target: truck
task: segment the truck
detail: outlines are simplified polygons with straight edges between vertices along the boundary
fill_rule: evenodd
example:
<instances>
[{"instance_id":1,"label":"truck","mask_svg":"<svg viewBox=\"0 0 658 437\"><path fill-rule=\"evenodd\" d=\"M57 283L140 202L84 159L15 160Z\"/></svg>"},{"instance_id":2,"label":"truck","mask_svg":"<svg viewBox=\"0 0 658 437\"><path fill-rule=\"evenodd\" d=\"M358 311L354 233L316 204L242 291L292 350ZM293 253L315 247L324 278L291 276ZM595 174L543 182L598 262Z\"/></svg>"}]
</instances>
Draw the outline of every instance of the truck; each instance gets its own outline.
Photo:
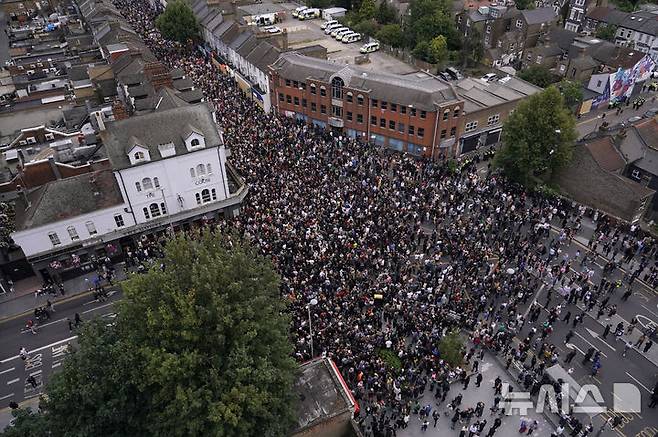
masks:
<instances>
[{"instance_id":1,"label":"truck","mask_svg":"<svg viewBox=\"0 0 658 437\"><path fill-rule=\"evenodd\" d=\"M333 8L328 8L323 10L322 13L322 18L327 21L334 20L337 18L342 17L346 14L347 10L344 8L339 7L335 7Z\"/></svg>"}]
</instances>

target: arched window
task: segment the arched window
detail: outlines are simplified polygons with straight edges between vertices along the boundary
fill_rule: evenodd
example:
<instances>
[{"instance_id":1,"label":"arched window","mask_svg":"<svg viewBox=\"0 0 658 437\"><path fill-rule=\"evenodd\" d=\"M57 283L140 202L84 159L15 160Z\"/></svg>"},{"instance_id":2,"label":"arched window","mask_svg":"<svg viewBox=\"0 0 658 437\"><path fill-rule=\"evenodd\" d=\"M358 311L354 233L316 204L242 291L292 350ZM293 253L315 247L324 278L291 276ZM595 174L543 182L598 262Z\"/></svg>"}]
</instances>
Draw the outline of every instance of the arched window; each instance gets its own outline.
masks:
<instances>
[{"instance_id":1,"label":"arched window","mask_svg":"<svg viewBox=\"0 0 658 437\"><path fill-rule=\"evenodd\" d=\"M195 172L194 168L190 168L190 174L192 178L195 178L196 174L195 176Z\"/></svg>"},{"instance_id":2,"label":"arched window","mask_svg":"<svg viewBox=\"0 0 658 437\"><path fill-rule=\"evenodd\" d=\"M353 101L353 93L351 92L347 92L346 95L346 99L348 103L352 103Z\"/></svg>"},{"instance_id":3,"label":"arched window","mask_svg":"<svg viewBox=\"0 0 658 437\"><path fill-rule=\"evenodd\" d=\"M137 192L141 192L142 190L142 188L140 182L135 182L135 184Z\"/></svg>"},{"instance_id":4,"label":"arched window","mask_svg":"<svg viewBox=\"0 0 658 437\"><path fill-rule=\"evenodd\" d=\"M160 186L158 177L154 177L153 179L153 183L155 188L159 188Z\"/></svg>"},{"instance_id":5,"label":"arched window","mask_svg":"<svg viewBox=\"0 0 658 437\"><path fill-rule=\"evenodd\" d=\"M453 116L454 118L458 118L460 115L460 107L458 106L454 108Z\"/></svg>"},{"instance_id":6,"label":"arched window","mask_svg":"<svg viewBox=\"0 0 658 437\"><path fill-rule=\"evenodd\" d=\"M212 199L213 201L217 200L216 189L214 188L212 189L211 190Z\"/></svg>"},{"instance_id":7,"label":"arched window","mask_svg":"<svg viewBox=\"0 0 658 437\"><path fill-rule=\"evenodd\" d=\"M311 84L310 87L311 94L316 94L316 84Z\"/></svg>"},{"instance_id":8,"label":"arched window","mask_svg":"<svg viewBox=\"0 0 658 437\"><path fill-rule=\"evenodd\" d=\"M195 195L197 204L200 205L202 204L201 197L199 193L196 193Z\"/></svg>"},{"instance_id":9,"label":"arched window","mask_svg":"<svg viewBox=\"0 0 658 437\"><path fill-rule=\"evenodd\" d=\"M134 159L137 161L143 160L145 157L144 153L140 151L136 151L134 155Z\"/></svg>"},{"instance_id":10,"label":"arched window","mask_svg":"<svg viewBox=\"0 0 658 437\"><path fill-rule=\"evenodd\" d=\"M198 164L196 168L197 175L199 175L200 176L205 174L205 168L204 164Z\"/></svg>"},{"instance_id":11,"label":"arched window","mask_svg":"<svg viewBox=\"0 0 658 437\"><path fill-rule=\"evenodd\" d=\"M211 195L209 190L208 189L204 189L201 193L203 203L206 203L210 201L211 199Z\"/></svg>"},{"instance_id":12,"label":"arched window","mask_svg":"<svg viewBox=\"0 0 658 437\"><path fill-rule=\"evenodd\" d=\"M364 98L363 95L359 94L358 96L357 94L357 102L359 106L363 106L364 102Z\"/></svg>"},{"instance_id":13,"label":"arched window","mask_svg":"<svg viewBox=\"0 0 658 437\"><path fill-rule=\"evenodd\" d=\"M151 214L152 217L157 217L161 215L161 212L159 207L157 203L153 203L149 205L149 210Z\"/></svg>"},{"instance_id":14,"label":"arched window","mask_svg":"<svg viewBox=\"0 0 658 437\"><path fill-rule=\"evenodd\" d=\"M320 89L320 95L322 96L326 96L326 88L325 86L321 86Z\"/></svg>"},{"instance_id":15,"label":"arched window","mask_svg":"<svg viewBox=\"0 0 658 437\"><path fill-rule=\"evenodd\" d=\"M143 214L144 212L145 219L150 219L150 215L149 214L148 208L144 207L143 210Z\"/></svg>"},{"instance_id":16,"label":"arched window","mask_svg":"<svg viewBox=\"0 0 658 437\"><path fill-rule=\"evenodd\" d=\"M443 120L448 120L448 119L450 115L450 109L445 109L443 115Z\"/></svg>"},{"instance_id":17,"label":"arched window","mask_svg":"<svg viewBox=\"0 0 658 437\"><path fill-rule=\"evenodd\" d=\"M343 95L343 90L344 84L343 80L339 77L334 77L332 80L331 84L332 98L338 99L342 99Z\"/></svg>"},{"instance_id":18,"label":"arched window","mask_svg":"<svg viewBox=\"0 0 658 437\"><path fill-rule=\"evenodd\" d=\"M212 164L208 163L206 165L206 170L208 175L212 174L212 170L211 165Z\"/></svg>"},{"instance_id":19,"label":"arched window","mask_svg":"<svg viewBox=\"0 0 658 437\"><path fill-rule=\"evenodd\" d=\"M143 178L142 181L142 185L145 190L149 190L154 188L153 187L152 180L149 178Z\"/></svg>"},{"instance_id":20,"label":"arched window","mask_svg":"<svg viewBox=\"0 0 658 437\"><path fill-rule=\"evenodd\" d=\"M195 138L191 140L191 147L197 147L201 144L200 143L199 139Z\"/></svg>"}]
</instances>

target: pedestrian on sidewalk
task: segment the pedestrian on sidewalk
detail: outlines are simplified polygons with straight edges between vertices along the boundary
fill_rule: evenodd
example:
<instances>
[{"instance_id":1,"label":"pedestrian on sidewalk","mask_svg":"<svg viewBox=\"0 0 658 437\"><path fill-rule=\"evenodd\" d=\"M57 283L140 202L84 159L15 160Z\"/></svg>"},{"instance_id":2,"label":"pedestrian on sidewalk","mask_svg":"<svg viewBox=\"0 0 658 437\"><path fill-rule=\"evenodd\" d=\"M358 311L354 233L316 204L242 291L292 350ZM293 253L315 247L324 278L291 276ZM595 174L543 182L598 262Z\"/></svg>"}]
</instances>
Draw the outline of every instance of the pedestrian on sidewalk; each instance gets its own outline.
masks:
<instances>
[{"instance_id":1,"label":"pedestrian on sidewalk","mask_svg":"<svg viewBox=\"0 0 658 437\"><path fill-rule=\"evenodd\" d=\"M639 348L646 340L646 335L644 334L642 334L638 339L636 342L634 346L637 348Z\"/></svg>"},{"instance_id":2,"label":"pedestrian on sidewalk","mask_svg":"<svg viewBox=\"0 0 658 437\"><path fill-rule=\"evenodd\" d=\"M534 420L529 424L527 433L525 434L528 436L532 435L532 434L538 427L538 421L536 420Z\"/></svg>"},{"instance_id":3,"label":"pedestrian on sidewalk","mask_svg":"<svg viewBox=\"0 0 658 437\"><path fill-rule=\"evenodd\" d=\"M650 338L645 345L643 351L645 354L649 351L652 346L653 342Z\"/></svg>"},{"instance_id":4,"label":"pedestrian on sidewalk","mask_svg":"<svg viewBox=\"0 0 658 437\"><path fill-rule=\"evenodd\" d=\"M47 300L46 305L47 309L50 311L54 313L55 311L54 307L54 303L49 300Z\"/></svg>"},{"instance_id":5,"label":"pedestrian on sidewalk","mask_svg":"<svg viewBox=\"0 0 658 437\"><path fill-rule=\"evenodd\" d=\"M570 330L567 334L564 341L565 344L568 343L573 336L574 335L574 331L572 330Z\"/></svg>"},{"instance_id":6,"label":"pedestrian on sidewalk","mask_svg":"<svg viewBox=\"0 0 658 437\"><path fill-rule=\"evenodd\" d=\"M75 327L77 328L81 325L82 321L81 317L80 317L79 313L75 313L74 319L75 323Z\"/></svg>"},{"instance_id":7,"label":"pedestrian on sidewalk","mask_svg":"<svg viewBox=\"0 0 658 437\"><path fill-rule=\"evenodd\" d=\"M19 350L19 354L20 358L24 361L27 360L28 356L28 352L26 348L25 347L21 347L20 352Z\"/></svg>"},{"instance_id":8,"label":"pedestrian on sidewalk","mask_svg":"<svg viewBox=\"0 0 658 437\"><path fill-rule=\"evenodd\" d=\"M565 363L571 363L571 362L576 355L577 353L575 350L571 350L567 355L564 360Z\"/></svg>"},{"instance_id":9,"label":"pedestrian on sidewalk","mask_svg":"<svg viewBox=\"0 0 658 437\"><path fill-rule=\"evenodd\" d=\"M602 337L604 339L606 339L607 336L610 332L611 328L611 324L607 324L604 330Z\"/></svg>"},{"instance_id":10,"label":"pedestrian on sidewalk","mask_svg":"<svg viewBox=\"0 0 658 437\"><path fill-rule=\"evenodd\" d=\"M624 346L624 351L623 349L622 357L626 357L628 350L632 348L633 346L633 344L629 341L627 341Z\"/></svg>"},{"instance_id":11,"label":"pedestrian on sidewalk","mask_svg":"<svg viewBox=\"0 0 658 437\"><path fill-rule=\"evenodd\" d=\"M481 373L478 373L477 377L476 378L476 387L478 387L479 388L483 379L483 377Z\"/></svg>"}]
</instances>

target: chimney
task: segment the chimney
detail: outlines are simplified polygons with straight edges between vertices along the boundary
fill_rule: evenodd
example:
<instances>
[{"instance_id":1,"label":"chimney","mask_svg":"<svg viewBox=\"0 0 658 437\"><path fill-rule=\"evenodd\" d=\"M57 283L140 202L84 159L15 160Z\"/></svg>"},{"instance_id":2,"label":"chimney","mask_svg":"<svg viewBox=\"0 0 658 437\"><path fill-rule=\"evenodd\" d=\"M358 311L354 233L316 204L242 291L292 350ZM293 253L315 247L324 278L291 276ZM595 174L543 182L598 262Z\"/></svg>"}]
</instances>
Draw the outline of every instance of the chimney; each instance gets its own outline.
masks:
<instances>
[{"instance_id":1,"label":"chimney","mask_svg":"<svg viewBox=\"0 0 658 437\"><path fill-rule=\"evenodd\" d=\"M170 74L166 69L162 63L158 62L151 62L144 65L144 74L154 88L156 92L165 87L173 88L173 81Z\"/></svg>"},{"instance_id":2,"label":"chimney","mask_svg":"<svg viewBox=\"0 0 658 437\"><path fill-rule=\"evenodd\" d=\"M52 172L55 176L57 180L62 179L61 173L53 156L49 156L48 159L49 164Z\"/></svg>"},{"instance_id":3,"label":"chimney","mask_svg":"<svg viewBox=\"0 0 658 437\"><path fill-rule=\"evenodd\" d=\"M31 204L27 195L27 194L21 185L17 185L16 189L20 196L23 200L25 204L25 208L27 209L30 208Z\"/></svg>"},{"instance_id":4,"label":"chimney","mask_svg":"<svg viewBox=\"0 0 658 437\"><path fill-rule=\"evenodd\" d=\"M25 158L23 150L19 148L18 150L17 148L17 155L19 162L20 168L23 168L25 164Z\"/></svg>"},{"instance_id":5,"label":"chimney","mask_svg":"<svg viewBox=\"0 0 658 437\"><path fill-rule=\"evenodd\" d=\"M127 119L129 116L123 103L119 101L115 101L112 105L112 110L114 117L115 120L120 120Z\"/></svg>"}]
</instances>

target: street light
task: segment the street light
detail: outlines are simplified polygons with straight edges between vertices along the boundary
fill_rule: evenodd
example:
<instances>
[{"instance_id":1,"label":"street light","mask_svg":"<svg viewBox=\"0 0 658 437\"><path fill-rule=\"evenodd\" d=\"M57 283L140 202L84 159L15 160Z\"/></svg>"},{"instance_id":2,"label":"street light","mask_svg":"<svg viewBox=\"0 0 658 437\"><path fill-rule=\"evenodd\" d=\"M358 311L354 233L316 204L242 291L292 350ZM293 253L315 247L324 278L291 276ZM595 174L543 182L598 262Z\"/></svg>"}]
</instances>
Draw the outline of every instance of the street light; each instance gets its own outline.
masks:
<instances>
[{"instance_id":1,"label":"street light","mask_svg":"<svg viewBox=\"0 0 658 437\"><path fill-rule=\"evenodd\" d=\"M308 314L309 322L310 345L311 347L311 358L315 357L314 356L313 337L312 327L311 310L311 306L314 306L318 304L318 303L317 299L313 298L314 299L311 299L307 305Z\"/></svg>"}]
</instances>

